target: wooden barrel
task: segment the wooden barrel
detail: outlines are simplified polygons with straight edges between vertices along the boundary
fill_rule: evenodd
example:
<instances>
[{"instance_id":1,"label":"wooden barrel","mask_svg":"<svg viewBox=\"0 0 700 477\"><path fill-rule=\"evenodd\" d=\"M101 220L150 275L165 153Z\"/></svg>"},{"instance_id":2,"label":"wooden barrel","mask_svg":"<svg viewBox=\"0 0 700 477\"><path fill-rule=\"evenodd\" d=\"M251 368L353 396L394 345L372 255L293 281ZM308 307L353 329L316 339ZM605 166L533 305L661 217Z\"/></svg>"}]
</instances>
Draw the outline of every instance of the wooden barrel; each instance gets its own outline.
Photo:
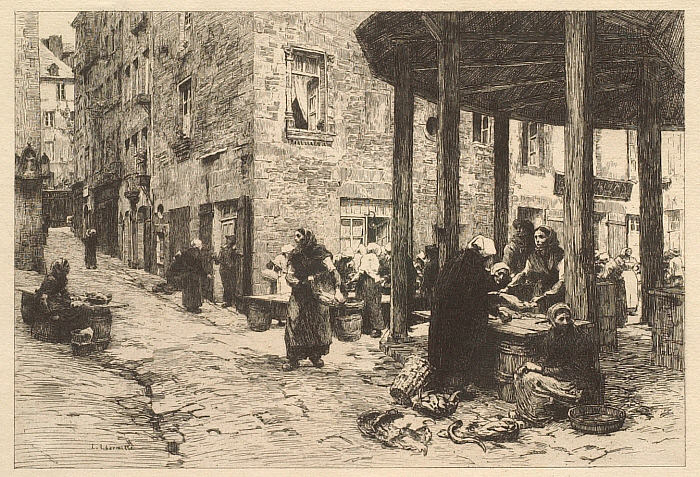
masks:
<instances>
[{"instance_id":1,"label":"wooden barrel","mask_svg":"<svg viewBox=\"0 0 700 477\"><path fill-rule=\"evenodd\" d=\"M407 406L411 406L411 398L416 395L421 388L426 384L432 372L432 368L426 359L414 355L407 358L403 369L397 376L390 388L390 395L400 404Z\"/></svg>"},{"instance_id":2,"label":"wooden barrel","mask_svg":"<svg viewBox=\"0 0 700 477\"><path fill-rule=\"evenodd\" d=\"M349 342L355 341L360 339L362 330L362 311L364 304L363 300L356 302L349 302L339 306L335 307L332 314L335 315L334 322L334 331L336 336L340 341Z\"/></svg>"},{"instance_id":3,"label":"wooden barrel","mask_svg":"<svg viewBox=\"0 0 700 477\"><path fill-rule=\"evenodd\" d=\"M112 314L110 308L105 306L101 307L91 307L86 311L87 315L87 323L93 330L93 339L92 341L96 348L103 349L107 347L111 339Z\"/></svg>"},{"instance_id":4,"label":"wooden barrel","mask_svg":"<svg viewBox=\"0 0 700 477\"><path fill-rule=\"evenodd\" d=\"M514 375L517 369L534 357L533 344L530 342L501 341L498 348L499 352L496 377L499 399L511 403L515 401Z\"/></svg>"},{"instance_id":5,"label":"wooden barrel","mask_svg":"<svg viewBox=\"0 0 700 477\"><path fill-rule=\"evenodd\" d=\"M619 290L617 284L610 282L600 282L596 284L597 290L597 300L595 312L596 324L596 332L598 336L600 349L602 351L618 351L617 329L618 324L621 320L618 315L622 313L626 315L626 309L620 309Z\"/></svg>"},{"instance_id":6,"label":"wooden barrel","mask_svg":"<svg viewBox=\"0 0 700 477\"><path fill-rule=\"evenodd\" d=\"M679 290L664 289L660 290L652 290L652 315L651 326L652 338L651 363L675 370L684 370L684 293Z\"/></svg>"},{"instance_id":7,"label":"wooden barrel","mask_svg":"<svg viewBox=\"0 0 700 477\"><path fill-rule=\"evenodd\" d=\"M271 327L272 318L269 307L257 302L251 301L248 306L247 322L250 329L259 332L267 331Z\"/></svg>"}]
</instances>

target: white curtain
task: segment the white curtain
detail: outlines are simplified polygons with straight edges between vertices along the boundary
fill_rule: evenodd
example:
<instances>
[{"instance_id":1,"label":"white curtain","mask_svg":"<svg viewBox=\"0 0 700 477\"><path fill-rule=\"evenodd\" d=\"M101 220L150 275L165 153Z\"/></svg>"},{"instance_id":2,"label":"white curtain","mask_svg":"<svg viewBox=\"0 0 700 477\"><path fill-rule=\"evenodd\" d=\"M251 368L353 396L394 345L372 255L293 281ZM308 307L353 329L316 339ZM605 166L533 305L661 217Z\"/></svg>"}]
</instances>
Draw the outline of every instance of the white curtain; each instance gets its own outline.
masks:
<instances>
[{"instance_id":1,"label":"white curtain","mask_svg":"<svg viewBox=\"0 0 700 477\"><path fill-rule=\"evenodd\" d=\"M293 98L297 99L300 108L303 115L304 120L308 121L308 99L307 86L308 78L304 76L298 75L293 75Z\"/></svg>"}]
</instances>

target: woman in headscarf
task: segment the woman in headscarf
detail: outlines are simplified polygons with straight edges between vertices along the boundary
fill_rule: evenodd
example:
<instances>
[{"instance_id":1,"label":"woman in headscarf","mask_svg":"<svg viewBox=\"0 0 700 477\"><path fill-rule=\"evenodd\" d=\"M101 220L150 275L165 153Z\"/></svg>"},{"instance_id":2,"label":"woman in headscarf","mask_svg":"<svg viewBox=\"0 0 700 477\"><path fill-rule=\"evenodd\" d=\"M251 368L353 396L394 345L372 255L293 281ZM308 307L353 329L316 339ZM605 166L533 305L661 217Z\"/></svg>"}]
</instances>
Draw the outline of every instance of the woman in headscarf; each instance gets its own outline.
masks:
<instances>
[{"instance_id":1,"label":"woman in headscarf","mask_svg":"<svg viewBox=\"0 0 700 477\"><path fill-rule=\"evenodd\" d=\"M380 263L379 262L379 255L381 252L381 247L376 243L371 243L367 245L366 251L361 260L358 270L358 278L356 295L358 299L364 301L362 331L374 338L380 337L384 324L381 307L381 302L382 292L380 286L381 278L379 274Z\"/></svg>"},{"instance_id":2,"label":"woman in headscarf","mask_svg":"<svg viewBox=\"0 0 700 477\"><path fill-rule=\"evenodd\" d=\"M181 257L182 263L182 284L183 288L182 295L182 305L189 311L195 313L200 313L202 304L201 281L207 279L209 275L206 270L204 260L202 253L202 242L198 239L191 240L191 246L183 252Z\"/></svg>"},{"instance_id":3,"label":"woman in headscarf","mask_svg":"<svg viewBox=\"0 0 700 477\"><path fill-rule=\"evenodd\" d=\"M315 235L309 230L300 228L296 230L294 239L296 246L289 254L289 267L286 279L292 288L289 305L289 316L285 330L285 343L288 362L284 366L283 370L288 371L298 368L300 359L309 358L314 366L321 368L324 364L322 357L328 353L331 341L330 307L321 302L315 290L317 281L322 281L335 288L339 294L340 277L332 261L332 254L322 245L317 243Z\"/></svg>"},{"instance_id":4,"label":"woman in headscarf","mask_svg":"<svg viewBox=\"0 0 700 477\"><path fill-rule=\"evenodd\" d=\"M435 284L429 331L428 356L430 363L435 369L437 384L443 387L451 387L466 384L465 380L472 381L480 376L482 366L480 345L487 331L489 305L488 294L491 289L490 273L485 266L488 259L496 254L495 244L492 240L479 235L471 240L466 248L448 260L440 271Z\"/></svg>"},{"instance_id":5,"label":"woman in headscarf","mask_svg":"<svg viewBox=\"0 0 700 477\"><path fill-rule=\"evenodd\" d=\"M59 319L58 313L70 307L71 303L70 295L67 290L67 275L69 274L70 268L68 261L62 258L54 261L48 273L35 293L36 298L45 312L53 319Z\"/></svg>"},{"instance_id":6,"label":"woman in headscarf","mask_svg":"<svg viewBox=\"0 0 700 477\"><path fill-rule=\"evenodd\" d=\"M84 239L85 255L85 265L87 269L96 269L97 267L96 253L97 243L97 234L95 229L91 228L86 231Z\"/></svg>"},{"instance_id":7,"label":"woman in headscarf","mask_svg":"<svg viewBox=\"0 0 700 477\"><path fill-rule=\"evenodd\" d=\"M534 238L534 225L528 220L516 220L512 223L513 231L513 235L508 243L505 247L503 253L503 261L510 269L511 273L515 274L519 273L524 269L527 260L534 249L535 245Z\"/></svg>"},{"instance_id":8,"label":"woman in headscarf","mask_svg":"<svg viewBox=\"0 0 700 477\"><path fill-rule=\"evenodd\" d=\"M602 378L596 370L596 348L589 336L575 327L571 308L566 303L558 303L548 309L547 316L551 328L537 351L538 358L534 362L527 362L517 370L514 376L516 403L516 415L529 423L540 426L551 420L565 417L569 409L575 405L596 403L601 400Z\"/></svg>"},{"instance_id":9,"label":"woman in headscarf","mask_svg":"<svg viewBox=\"0 0 700 477\"><path fill-rule=\"evenodd\" d=\"M511 282L504 292L518 296L521 300L537 304L540 312L544 313L552 304L564 301L563 257L564 253L560 246L555 232L546 226L540 226L535 229L534 239L535 243L535 248L528 258L524 268L520 273L514 276Z\"/></svg>"}]
</instances>

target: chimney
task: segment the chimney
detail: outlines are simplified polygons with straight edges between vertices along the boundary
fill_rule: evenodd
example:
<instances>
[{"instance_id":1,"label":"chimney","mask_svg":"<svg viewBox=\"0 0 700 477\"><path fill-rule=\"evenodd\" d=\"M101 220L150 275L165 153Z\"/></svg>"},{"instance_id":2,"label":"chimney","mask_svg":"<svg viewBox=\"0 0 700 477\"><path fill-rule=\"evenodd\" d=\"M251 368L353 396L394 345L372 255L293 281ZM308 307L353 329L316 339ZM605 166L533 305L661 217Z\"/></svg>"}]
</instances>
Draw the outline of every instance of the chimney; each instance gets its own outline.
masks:
<instances>
[{"instance_id":1,"label":"chimney","mask_svg":"<svg viewBox=\"0 0 700 477\"><path fill-rule=\"evenodd\" d=\"M61 58L63 51L62 35L51 35L48 39L48 48L57 58Z\"/></svg>"}]
</instances>

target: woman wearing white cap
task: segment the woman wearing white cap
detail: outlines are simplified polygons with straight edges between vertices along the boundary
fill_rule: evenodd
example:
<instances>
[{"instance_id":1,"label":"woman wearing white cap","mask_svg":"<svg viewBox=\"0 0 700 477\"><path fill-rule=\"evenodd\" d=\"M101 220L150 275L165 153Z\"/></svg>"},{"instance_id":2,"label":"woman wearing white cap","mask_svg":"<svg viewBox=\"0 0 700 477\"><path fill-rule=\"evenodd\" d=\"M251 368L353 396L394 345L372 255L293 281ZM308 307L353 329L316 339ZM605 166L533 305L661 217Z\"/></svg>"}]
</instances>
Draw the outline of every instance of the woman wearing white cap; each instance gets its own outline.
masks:
<instances>
[{"instance_id":1,"label":"woman wearing white cap","mask_svg":"<svg viewBox=\"0 0 700 477\"><path fill-rule=\"evenodd\" d=\"M381 336L381 331L384 327L384 323L381 308L381 290L379 286L380 279L379 272L379 259L378 255L381 251L381 247L375 243L371 243L367 245L366 254L363 255L358 270L357 299L364 301L363 315L363 331L372 337L377 338Z\"/></svg>"},{"instance_id":2,"label":"woman wearing white cap","mask_svg":"<svg viewBox=\"0 0 700 477\"><path fill-rule=\"evenodd\" d=\"M434 299L432 305L428 347L429 361L435 369L438 385L445 387L459 386L478 377L481 369L479 344L483 339L487 330L489 305L488 292L492 290L490 273L485 267L486 261L496 253L495 244L491 239L478 235L471 240L466 248L447 261L439 273L434 289Z\"/></svg>"}]
</instances>

